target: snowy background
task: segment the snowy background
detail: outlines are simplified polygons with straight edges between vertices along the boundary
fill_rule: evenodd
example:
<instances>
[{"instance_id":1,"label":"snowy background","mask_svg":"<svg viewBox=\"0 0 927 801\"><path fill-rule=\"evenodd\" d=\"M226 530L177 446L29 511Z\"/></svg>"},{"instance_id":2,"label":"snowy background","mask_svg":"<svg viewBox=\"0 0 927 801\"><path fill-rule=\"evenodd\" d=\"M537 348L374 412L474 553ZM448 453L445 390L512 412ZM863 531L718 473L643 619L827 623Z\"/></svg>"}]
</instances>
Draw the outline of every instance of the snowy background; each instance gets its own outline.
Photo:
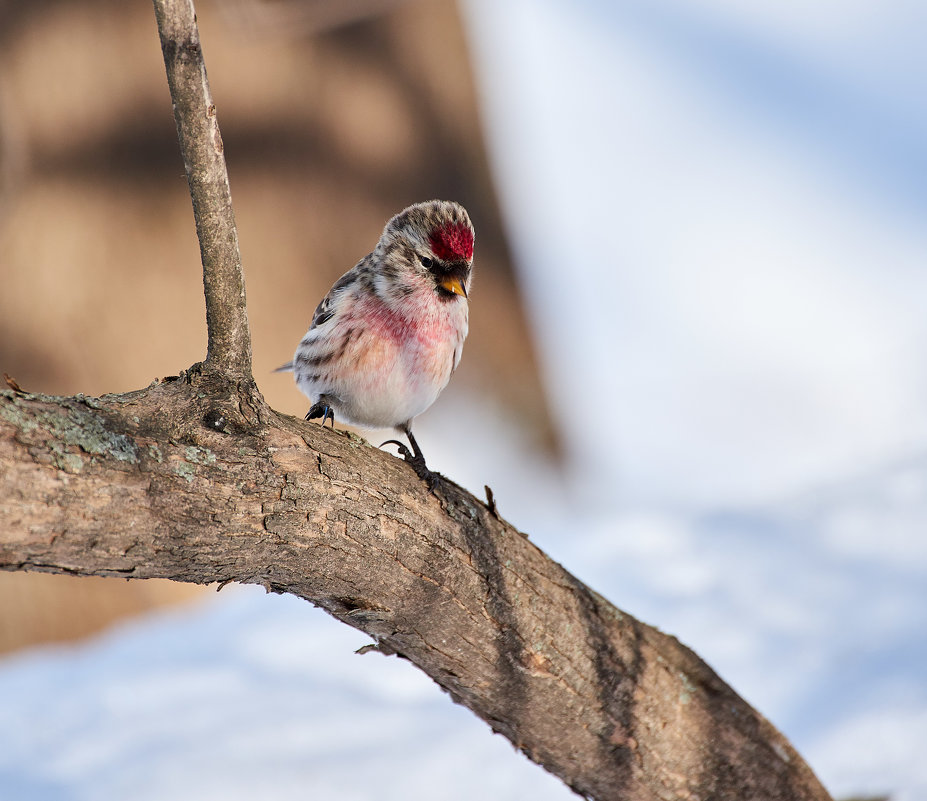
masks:
<instances>
[{"instance_id":1,"label":"snowy background","mask_svg":"<svg viewBox=\"0 0 927 801\"><path fill-rule=\"evenodd\" d=\"M680 637L789 737L835 795L888 792L898 801L927 798L927 229L927 47L927 5L913 1L736 4L727 0L600 2L467 0L464 8L499 190L538 337L548 389L568 450L566 471L554 470L520 433L516 413L450 390L417 426L433 465L476 491L491 484L503 513L550 554L625 610ZM0 793L4 799L228 799L278 796L327 799L564 799L574 797L402 661L352 653L367 639L295 600L232 587L200 606L133 622L79 646L36 649L0 662Z\"/></svg>"}]
</instances>

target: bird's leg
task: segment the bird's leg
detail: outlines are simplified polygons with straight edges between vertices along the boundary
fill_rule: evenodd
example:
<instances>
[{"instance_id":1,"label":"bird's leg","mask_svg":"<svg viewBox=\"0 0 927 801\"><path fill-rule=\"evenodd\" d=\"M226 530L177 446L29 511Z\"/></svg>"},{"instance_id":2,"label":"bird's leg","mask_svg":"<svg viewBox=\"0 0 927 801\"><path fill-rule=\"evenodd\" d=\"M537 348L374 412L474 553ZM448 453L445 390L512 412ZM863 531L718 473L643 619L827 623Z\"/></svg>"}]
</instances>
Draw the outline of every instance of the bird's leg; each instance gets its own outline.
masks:
<instances>
[{"instance_id":1,"label":"bird's leg","mask_svg":"<svg viewBox=\"0 0 927 801\"><path fill-rule=\"evenodd\" d=\"M412 466L419 478L427 483L430 489L434 489L440 474L429 470L426 465L424 456L407 423L399 428L407 437L412 447L412 451L404 444L397 440L388 440L380 445L392 444L396 445L400 454L406 462Z\"/></svg>"},{"instance_id":2,"label":"bird's leg","mask_svg":"<svg viewBox=\"0 0 927 801\"><path fill-rule=\"evenodd\" d=\"M310 409L305 416L306 421L322 417L322 426L330 418L332 430L334 427L334 413L332 407L326 402L320 399Z\"/></svg>"},{"instance_id":3,"label":"bird's leg","mask_svg":"<svg viewBox=\"0 0 927 801\"><path fill-rule=\"evenodd\" d=\"M404 431L412 447L413 451L412 458L406 456L406 460L415 465L420 466L422 470L426 470L425 460L422 452L416 440L411 431L411 427L405 426Z\"/></svg>"}]
</instances>

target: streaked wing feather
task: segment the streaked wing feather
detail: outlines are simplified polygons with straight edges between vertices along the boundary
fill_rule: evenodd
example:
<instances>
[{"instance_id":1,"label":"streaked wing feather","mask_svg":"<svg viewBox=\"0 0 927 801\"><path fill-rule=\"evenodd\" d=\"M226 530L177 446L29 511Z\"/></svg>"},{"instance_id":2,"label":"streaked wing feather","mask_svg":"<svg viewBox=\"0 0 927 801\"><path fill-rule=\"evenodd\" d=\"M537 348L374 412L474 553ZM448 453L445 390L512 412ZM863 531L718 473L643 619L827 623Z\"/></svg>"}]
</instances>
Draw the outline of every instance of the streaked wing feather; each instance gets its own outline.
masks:
<instances>
[{"instance_id":1,"label":"streaked wing feather","mask_svg":"<svg viewBox=\"0 0 927 801\"><path fill-rule=\"evenodd\" d=\"M313 315L309 330L325 324L334 316L336 310L334 307L340 293L353 284L358 280L361 266L370 256L368 255L350 270L340 277L317 307Z\"/></svg>"}]
</instances>

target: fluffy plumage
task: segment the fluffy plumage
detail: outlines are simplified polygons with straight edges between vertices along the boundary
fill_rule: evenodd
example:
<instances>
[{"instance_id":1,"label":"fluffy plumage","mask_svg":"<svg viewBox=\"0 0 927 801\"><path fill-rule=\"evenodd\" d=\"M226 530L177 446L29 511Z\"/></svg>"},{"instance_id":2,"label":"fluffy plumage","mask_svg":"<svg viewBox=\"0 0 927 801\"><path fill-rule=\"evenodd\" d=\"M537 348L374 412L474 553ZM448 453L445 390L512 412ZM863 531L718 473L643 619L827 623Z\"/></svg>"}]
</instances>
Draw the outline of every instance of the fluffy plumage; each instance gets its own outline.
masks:
<instances>
[{"instance_id":1,"label":"fluffy plumage","mask_svg":"<svg viewBox=\"0 0 927 801\"><path fill-rule=\"evenodd\" d=\"M468 328L468 300L475 233L466 210L455 202L429 201L408 207L388 221L375 249L338 280L316 309L309 329L298 346L293 361L279 369L294 371L297 386L314 402L306 418L339 419L365 427L397 429L408 435L414 454L399 442L400 450L421 476L431 478L411 430L411 421L433 404L457 367Z\"/></svg>"}]
</instances>

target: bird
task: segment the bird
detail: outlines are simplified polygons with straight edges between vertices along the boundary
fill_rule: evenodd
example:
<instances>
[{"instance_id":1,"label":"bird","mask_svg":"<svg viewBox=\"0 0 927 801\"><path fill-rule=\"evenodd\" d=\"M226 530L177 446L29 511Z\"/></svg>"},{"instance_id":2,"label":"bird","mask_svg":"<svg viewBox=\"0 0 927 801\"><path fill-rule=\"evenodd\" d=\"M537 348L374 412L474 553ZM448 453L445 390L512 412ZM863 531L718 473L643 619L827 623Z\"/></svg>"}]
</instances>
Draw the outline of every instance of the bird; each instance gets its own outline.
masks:
<instances>
[{"instance_id":1,"label":"bird","mask_svg":"<svg viewBox=\"0 0 927 801\"><path fill-rule=\"evenodd\" d=\"M340 420L366 428L393 428L405 435L412 450L399 440L388 440L380 445L394 444L419 477L433 489L438 475L429 470L411 428L413 420L433 404L458 366L468 329L469 296L472 277L474 229L466 209L454 201L433 200L411 205L392 217L386 224L374 250L338 279L316 308L308 330L297 347L293 360L277 369L293 372L298 388L313 402L305 419Z\"/></svg>"}]
</instances>

